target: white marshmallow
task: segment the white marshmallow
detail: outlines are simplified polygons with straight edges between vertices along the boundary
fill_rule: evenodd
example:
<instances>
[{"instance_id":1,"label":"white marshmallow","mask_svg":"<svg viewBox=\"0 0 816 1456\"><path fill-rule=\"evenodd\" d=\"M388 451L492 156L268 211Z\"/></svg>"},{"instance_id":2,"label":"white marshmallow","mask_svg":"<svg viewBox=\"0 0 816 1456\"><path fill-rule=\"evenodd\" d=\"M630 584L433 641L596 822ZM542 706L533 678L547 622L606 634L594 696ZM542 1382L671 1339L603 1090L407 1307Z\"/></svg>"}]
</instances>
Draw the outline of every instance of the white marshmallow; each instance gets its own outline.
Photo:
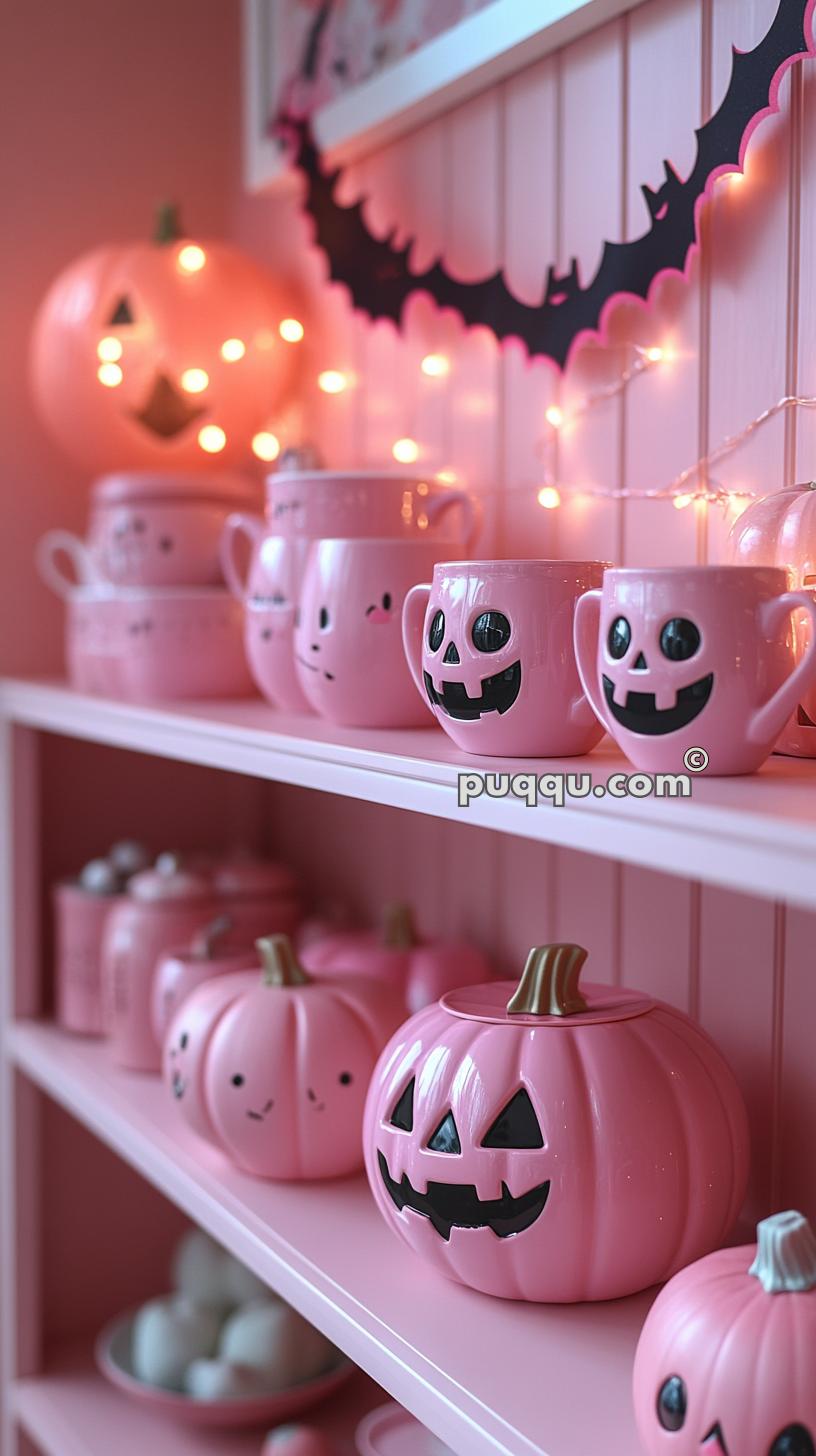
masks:
<instances>
[{"instance_id":1,"label":"white marshmallow","mask_svg":"<svg viewBox=\"0 0 816 1456\"><path fill-rule=\"evenodd\" d=\"M86 890L92 893L102 895L114 894L119 888L118 876L114 867L108 860L99 858L90 861L82 869L79 876L79 884Z\"/></svg>"},{"instance_id":2,"label":"white marshmallow","mask_svg":"<svg viewBox=\"0 0 816 1456\"><path fill-rule=\"evenodd\" d=\"M184 1378L184 1389L194 1400L213 1401L248 1399L271 1393L267 1376L253 1367L237 1365L221 1359L195 1359L187 1368Z\"/></svg>"},{"instance_id":3,"label":"white marshmallow","mask_svg":"<svg viewBox=\"0 0 816 1456\"><path fill-rule=\"evenodd\" d=\"M238 1301L232 1298L227 1287L227 1265L231 1260L224 1250L203 1231L193 1228L184 1235L177 1246L173 1261L172 1271L174 1286L179 1292L195 1302L223 1310L235 1305Z\"/></svg>"},{"instance_id":4,"label":"white marshmallow","mask_svg":"<svg viewBox=\"0 0 816 1456\"><path fill-rule=\"evenodd\" d=\"M261 1299L273 1303L278 1301L278 1297L251 1271L228 1252L225 1256L224 1277L224 1284L226 1296L225 1302L236 1307Z\"/></svg>"},{"instance_id":5,"label":"white marshmallow","mask_svg":"<svg viewBox=\"0 0 816 1456\"><path fill-rule=\"evenodd\" d=\"M134 874L148 867L150 862L149 854L143 844L134 840L122 840L116 842L111 848L108 855L108 859L118 874L124 878L128 878Z\"/></svg>"},{"instance_id":6,"label":"white marshmallow","mask_svg":"<svg viewBox=\"0 0 816 1456\"><path fill-rule=\"evenodd\" d=\"M221 1357L236 1364L249 1364L274 1375L277 1388L285 1389L312 1379L329 1367L335 1354L334 1348L328 1340L287 1304L264 1299L251 1302L235 1312L223 1326L219 1343L219 1353Z\"/></svg>"},{"instance_id":7,"label":"white marshmallow","mask_svg":"<svg viewBox=\"0 0 816 1456\"><path fill-rule=\"evenodd\" d=\"M149 1384L175 1390L182 1389L185 1369L194 1359L215 1354L219 1333L219 1317L215 1311L179 1295L153 1299L139 1310L134 1320L132 1334L132 1368L136 1377Z\"/></svg>"}]
</instances>

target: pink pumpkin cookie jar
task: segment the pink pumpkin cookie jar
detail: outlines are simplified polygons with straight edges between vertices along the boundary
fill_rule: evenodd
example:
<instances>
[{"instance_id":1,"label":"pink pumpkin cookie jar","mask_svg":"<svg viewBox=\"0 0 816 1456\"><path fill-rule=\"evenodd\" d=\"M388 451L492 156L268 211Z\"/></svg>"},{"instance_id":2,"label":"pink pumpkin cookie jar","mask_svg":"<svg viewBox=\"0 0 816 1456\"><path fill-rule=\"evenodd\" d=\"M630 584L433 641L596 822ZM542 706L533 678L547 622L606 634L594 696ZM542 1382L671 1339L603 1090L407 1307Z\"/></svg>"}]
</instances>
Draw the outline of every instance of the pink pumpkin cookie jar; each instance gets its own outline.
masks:
<instances>
[{"instance_id":1,"label":"pink pumpkin cookie jar","mask_svg":"<svg viewBox=\"0 0 816 1456\"><path fill-rule=\"evenodd\" d=\"M816 1235L801 1213L790 1211L767 1218L758 1225L758 1244L717 1251L683 1270L659 1294L645 1322L636 1353L634 1369L634 1407L642 1448L650 1456L814 1456L816 1452L816 1379L813 1372L816 1347Z\"/></svg>"},{"instance_id":2,"label":"pink pumpkin cookie jar","mask_svg":"<svg viewBox=\"0 0 816 1456\"><path fill-rule=\"evenodd\" d=\"M586 952L574 945L552 945L531 950L520 984L500 981L452 992L405 1023L382 1054L368 1091L364 1135L366 1169L377 1204L391 1229L440 1273L493 1296L558 1303L619 1298L658 1282L726 1238L744 1198L749 1164L746 1110L731 1070L707 1035L682 1012L631 989L578 982Z\"/></svg>"},{"instance_id":3,"label":"pink pumpkin cookie jar","mask_svg":"<svg viewBox=\"0 0 816 1456\"><path fill-rule=\"evenodd\" d=\"M464 752L505 757L526 757L583 755L596 745L603 733L581 687L573 651L573 616L579 596L602 581L603 562L559 562L533 559L477 562L447 561L435 565L432 584L415 586L406 599L403 617L403 646L418 692L450 738Z\"/></svg>"},{"instance_id":4,"label":"pink pumpkin cookie jar","mask_svg":"<svg viewBox=\"0 0 816 1456\"><path fill-rule=\"evenodd\" d=\"M187 1122L244 1170L261 1177L289 1180L339 1177L355 1172L362 1164L361 1129L366 1090L378 1054L404 1013L400 996L367 978L311 979L298 963L286 936L274 936L257 942L262 968L210 981L189 996L168 1028L164 1051L164 1078L172 1096Z\"/></svg>"},{"instance_id":5,"label":"pink pumpkin cookie jar","mask_svg":"<svg viewBox=\"0 0 816 1456\"><path fill-rule=\"evenodd\" d=\"M151 1023L156 1046L161 1048L168 1025L185 998L208 980L248 969L255 963L255 953L249 949L241 951L225 947L224 941L233 929L231 917L224 915L216 918L195 935L188 947L171 950L159 957L153 976L151 998Z\"/></svg>"}]
</instances>

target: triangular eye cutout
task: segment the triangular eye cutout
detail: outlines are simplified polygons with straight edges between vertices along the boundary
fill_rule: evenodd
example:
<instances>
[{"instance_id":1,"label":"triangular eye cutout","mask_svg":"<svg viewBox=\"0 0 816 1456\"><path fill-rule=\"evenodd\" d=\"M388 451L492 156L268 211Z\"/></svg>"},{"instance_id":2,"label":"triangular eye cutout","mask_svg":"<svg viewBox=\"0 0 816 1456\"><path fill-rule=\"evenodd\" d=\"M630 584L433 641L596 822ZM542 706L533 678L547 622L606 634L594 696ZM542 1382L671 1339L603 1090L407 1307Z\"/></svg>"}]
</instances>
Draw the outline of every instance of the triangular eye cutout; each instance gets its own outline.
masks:
<instances>
[{"instance_id":1,"label":"triangular eye cutout","mask_svg":"<svg viewBox=\"0 0 816 1456\"><path fill-rule=\"evenodd\" d=\"M437 1128L428 1143L428 1149L435 1151L450 1154L461 1154L461 1147L458 1132L452 1112L449 1111Z\"/></svg>"},{"instance_id":2,"label":"triangular eye cutout","mask_svg":"<svg viewBox=\"0 0 816 1456\"><path fill-rule=\"evenodd\" d=\"M414 1100L415 1078L412 1078L398 1100L391 1117L391 1125L401 1130L409 1132L413 1131L413 1106Z\"/></svg>"},{"instance_id":3,"label":"triangular eye cutout","mask_svg":"<svg viewBox=\"0 0 816 1456\"><path fill-rule=\"evenodd\" d=\"M534 1108L526 1089L522 1088L514 1096L495 1120L482 1142L482 1146L488 1148L540 1148L544 1146L541 1130Z\"/></svg>"},{"instance_id":4,"label":"triangular eye cutout","mask_svg":"<svg viewBox=\"0 0 816 1456\"><path fill-rule=\"evenodd\" d=\"M122 296L117 303L115 308L111 316L108 321L109 326L126 325L130 325L134 323L134 318L128 298L126 296Z\"/></svg>"}]
</instances>

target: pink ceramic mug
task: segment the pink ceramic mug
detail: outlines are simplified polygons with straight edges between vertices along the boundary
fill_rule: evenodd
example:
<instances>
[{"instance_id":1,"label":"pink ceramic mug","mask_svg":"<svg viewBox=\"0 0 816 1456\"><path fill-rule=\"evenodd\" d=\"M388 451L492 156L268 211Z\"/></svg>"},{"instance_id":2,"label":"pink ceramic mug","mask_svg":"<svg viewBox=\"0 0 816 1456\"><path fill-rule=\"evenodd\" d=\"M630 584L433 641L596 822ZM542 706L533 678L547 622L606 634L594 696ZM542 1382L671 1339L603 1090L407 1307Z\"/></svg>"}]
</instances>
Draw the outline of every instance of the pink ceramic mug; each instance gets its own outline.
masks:
<instances>
[{"instance_id":1,"label":"pink ceramic mug","mask_svg":"<svg viewBox=\"0 0 816 1456\"><path fill-rule=\"evenodd\" d=\"M313 544L304 581L295 635L295 656L301 686L315 711L336 724L377 728L428 726L431 721L427 704L417 699L401 646L402 603L416 580L430 573L439 554L446 554L450 547L430 539L349 540L335 539Z\"/></svg>"},{"instance_id":2,"label":"pink ceramic mug","mask_svg":"<svg viewBox=\"0 0 816 1456\"><path fill-rule=\"evenodd\" d=\"M786 573L780 568L713 566L606 571L602 590L592 591L579 602L575 622L575 649L583 685L598 717L633 764L645 772L682 772L693 754L693 771L719 775L744 774L756 771L769 753L805 689L816 679L816 605L810 592L786 592ZM811 641L797 665L793 646L791 613L806 613L811 627Z\"/></svg>"},{"instance_id":3,"label":"pink ceramic mug","mask_svg":"<svg viewBox=\"0 0 816 1456\"><path fill-rule=\"evenodd\" d=\"M244 605L244 647L248 666L257 687L272 704L288 712L299 713L311 711L309 703L302 691L295 668L293 644L295 614L310 544L306 537L269 536L262 518L239 514L228 517L222 537L222 568L233 596ZM238 557L242 542L248 548L249 568L245 578Z\"/></svg>"},{"instance_id":4,"label":"pink ceramic mug","mask_svg":"<svg viewBox=\"0 0 816 1456\"><path fill-rule=\"evenodd\" d=\"M452 488L431 475L413 471L313 471L274 472L267 477L266 519L270 533L314 539L348 537L412 537L430 534L464 541L466 553L471 550L481 523L481 508L477 499L464 490Z\"/></svg>"},{"instance_id":5,"label":"pink ceramic mug","mask_svg":"<svg viewBox=\"0 0 816 1456\"><path fill-rule=\"evenodd\" d=\"M603 580L604 563L589 561L510 560L481 562L448 561L435 566L432 585L415 586L406 599L403 621L404 649L418 690L452 740L466 752L505 757L585 755L603 734L582 691L572 647L573 614L580 595Z\"/></svg>"}]
</instances>

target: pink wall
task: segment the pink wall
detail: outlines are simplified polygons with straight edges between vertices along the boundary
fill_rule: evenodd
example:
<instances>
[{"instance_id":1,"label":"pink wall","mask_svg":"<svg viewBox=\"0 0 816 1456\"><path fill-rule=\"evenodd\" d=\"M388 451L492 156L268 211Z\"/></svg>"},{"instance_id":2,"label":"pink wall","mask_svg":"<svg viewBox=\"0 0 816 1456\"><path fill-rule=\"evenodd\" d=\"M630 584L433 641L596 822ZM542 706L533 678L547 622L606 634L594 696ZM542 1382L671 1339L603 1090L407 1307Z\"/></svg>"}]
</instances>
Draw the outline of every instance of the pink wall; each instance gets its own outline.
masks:
<instances>
[{"instance_id":1,"label":"pink wall","mask_svg":"<svg viewBox=\"0 0 816 1456\"><path fill-rule=\"evenodd\" d=\"M82 529L89 481L45 439L29 400L25 364L28 332L37 303L54 275L71 258L102 241L139 237L149 233L156 202L177 197L192 228L202 235L228 233L239 164L239 6L232 0L141 0L136 4L91 0L69 5L62 0L5 0L0 51L0 185L4 220L0 235L3 318L0 357L0 498L4 504L0 556L0 669L9 673L59 665L60 613L56 603L32 574L32 548L39 534L56 523Z\"/></svg>"}]
</instances>

